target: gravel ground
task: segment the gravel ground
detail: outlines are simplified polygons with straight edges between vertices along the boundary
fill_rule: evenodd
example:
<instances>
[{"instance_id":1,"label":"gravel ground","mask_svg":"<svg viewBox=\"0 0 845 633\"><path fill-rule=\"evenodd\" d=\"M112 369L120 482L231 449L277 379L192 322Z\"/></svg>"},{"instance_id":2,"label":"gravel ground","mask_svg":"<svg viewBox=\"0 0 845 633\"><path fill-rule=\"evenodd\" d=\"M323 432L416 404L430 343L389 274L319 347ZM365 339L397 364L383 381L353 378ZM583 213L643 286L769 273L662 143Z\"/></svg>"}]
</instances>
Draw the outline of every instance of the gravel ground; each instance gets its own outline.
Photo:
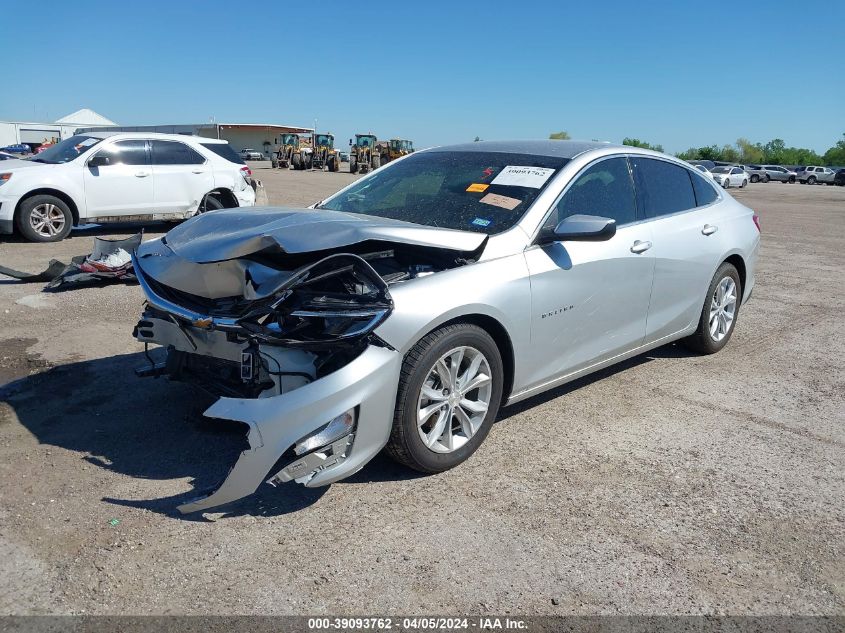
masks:
<instances>
[{"instance_id":1,"label":"gravel ground","mask_svg":"<svg viewBox=\"0 0 845 633\"><path fill-rule=\"evenodd\" d=\"M676 346L667 346L576 383L506 409L479 452L460 469L422 478L380 457L351 479L317 491L289 485L263 491L212 515L182 517L174 505L223 476L239 450L240 436L200 416L208 401L185 385L135 378L131 370L143 363L141 348L130 336L142 302L139 288L119 286L42 295L41 284L23 284L0 278L0 385L0 442L0 614L65 613L128 614L459 613L538 614L845 614L845 485L845 380L843 376L845 273L845 189L768 183L731 192L761 215L764 238L754 299L743 308L733 340L721 354L694 357ZM273 204L308 205L353 179L353 175L259 170ZM134 227L78 231L59 245L33 245L2 238L0 264L36 271L50 260L90 252L92 234L129 235ZM148 236L165 231L166 225L147 226Z\"/></svg>"}]
</instances>

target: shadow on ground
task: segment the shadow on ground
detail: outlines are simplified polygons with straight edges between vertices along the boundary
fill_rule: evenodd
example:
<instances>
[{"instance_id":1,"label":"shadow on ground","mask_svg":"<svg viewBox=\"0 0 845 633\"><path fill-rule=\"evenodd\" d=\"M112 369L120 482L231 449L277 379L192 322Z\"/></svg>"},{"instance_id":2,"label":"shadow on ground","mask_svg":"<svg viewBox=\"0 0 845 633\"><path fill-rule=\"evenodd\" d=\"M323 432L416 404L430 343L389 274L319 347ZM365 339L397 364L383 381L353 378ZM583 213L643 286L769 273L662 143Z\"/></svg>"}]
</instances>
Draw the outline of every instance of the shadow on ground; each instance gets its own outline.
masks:
<instances>
[{"instance_id":1,"label":"shadow on ground","mask_svg":"<svg viewBox=\"0 0 845 633\"><path fill-rule=\"evenodd\" d=\"M146 362L141 352L54 367L0 387L0 401L8 404L19 421L42 443L81 453L83 459L96 466L138 479L166 480L188 478L194 487L192 491L169 497L138 500L105 497L102 501L123 506L141 508L184 520L205 520L201 513L182 516L175 507L219 485L246 445L243 427L236 423L206 418L201 414L214 400L195 388L163 379L138 379L132 371ZM278 516L297 511L316 503L328 488L309 489L290 482L275 489L263 484L255 494L220 508L222 516ZM537 405L563 396L580 387L657 358L687 356L683 348L669 345L501 410L498 423ZM403 480L422 476L380 454L361 471L343 482L349 484Z\"/></svg>"}]
</instances>

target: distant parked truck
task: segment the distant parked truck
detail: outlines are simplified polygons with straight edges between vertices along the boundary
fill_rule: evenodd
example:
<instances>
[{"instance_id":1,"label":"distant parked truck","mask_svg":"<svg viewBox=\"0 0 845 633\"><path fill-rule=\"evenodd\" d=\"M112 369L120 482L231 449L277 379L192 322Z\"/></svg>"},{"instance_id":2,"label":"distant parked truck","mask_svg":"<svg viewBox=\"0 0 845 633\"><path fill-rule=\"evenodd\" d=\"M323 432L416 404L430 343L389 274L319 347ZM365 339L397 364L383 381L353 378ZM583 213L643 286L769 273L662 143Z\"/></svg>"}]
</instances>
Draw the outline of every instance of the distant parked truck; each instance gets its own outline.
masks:
<instances>
[{"instance_id":1,"label":"distant parked truck","mask_svg":"<svg viewBox=\"0 0 845 633\"><path fill-rule=\"evenodd\" d=\"M777 165L765 165L761 167L764 170L765 174L760 177L760 182L769 182L770 180L774 180L786 183L795 183L797 178L797 173Z\"/></svg>"},{"instance_id":2,"label":"distant parked truck","mask_svg":"<svg viewBox=\"0 0 845 633\"><path fill-rule=\"evenodd\" d=\"M814 166L807 166L803 172L799 176L799 181L803 184L822 184L820 183L830 184L834 183L835 174L834 170L826 167Z\"/></svg>"},{"instance_id":3,"label":"distant parked truck","mask_svg":"<svg viewBox=\"0 0 845 633\"><path fill-rule=\"evenodd\" d=\"M290 133L282 135L280 139L281 143L274 160L274 167L287 168L291 167L295 170L301 170L306 168L302 157L300 143L300 138L298 134Z\"/></svg>"},{"instance_id":4,"label":"distant parked truck","mask_svg":"<svg viewBox=\"0 0 845 633\"><path fill-rule=\"evenodd\" d=\"M379 143L379 150L381 158L381 165L402 157L414 152L413 142L405 139L393 139L383 143Z\"/></svg>"},{"instance_id":5,"label":"distant parked truck","mask_svg":"<svg viewBox=\"0 0 845 633\"><path fill-rule=\"evenodd\" d=\"M354 141L350 138L350 173L366 173L371 169L376 169L381 166L381 154L378 146L379 144L376 136L372 134L356 134Z\"/></svg>"}]
</instances>

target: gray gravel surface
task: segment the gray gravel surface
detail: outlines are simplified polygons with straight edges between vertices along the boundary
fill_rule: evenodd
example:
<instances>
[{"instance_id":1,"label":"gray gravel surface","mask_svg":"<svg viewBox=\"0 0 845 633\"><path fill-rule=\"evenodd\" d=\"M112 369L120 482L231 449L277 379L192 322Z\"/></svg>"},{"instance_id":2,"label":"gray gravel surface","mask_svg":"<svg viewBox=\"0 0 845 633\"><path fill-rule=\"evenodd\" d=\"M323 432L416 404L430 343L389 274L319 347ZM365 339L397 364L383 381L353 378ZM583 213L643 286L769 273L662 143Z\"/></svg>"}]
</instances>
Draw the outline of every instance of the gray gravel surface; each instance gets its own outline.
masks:
<instances>
[{"instance_id":1,"label":"gray gravel surface","mask_svg":"<svg viewBox=\"0 0 845 633\"><path fill-rule=\"evenodd\" d=\"M142 300L138 287L115 286L53 294L41 293L42 284L20 284L0 277L0 385L0 456L0 614L51 613L148 614L245 613L753 614L845 614L844 408L845 188L768 183L731 192L761 215L764 238L754 299L742 309L733 341L718 355L698 358L673 344L504 411L479 453L460 468L424 478L380 457L350 480L311 491L292 484L262 491L217 513L182 518L173 509L180 501L223 476L240 448L240 435L200 415L209 400L187 387L162 380L136 380L131 369L142 364L141 346L130 337ZM80 231L58 245L33 245L1 238L0 264L32 271L91 250L91 234L127 235L134 226ZM287 172L257 169L274 204L308 205L354 178L348 174ZM164 231L167 225L153 225L147 235Z\"/></svg>"}]
</instances>

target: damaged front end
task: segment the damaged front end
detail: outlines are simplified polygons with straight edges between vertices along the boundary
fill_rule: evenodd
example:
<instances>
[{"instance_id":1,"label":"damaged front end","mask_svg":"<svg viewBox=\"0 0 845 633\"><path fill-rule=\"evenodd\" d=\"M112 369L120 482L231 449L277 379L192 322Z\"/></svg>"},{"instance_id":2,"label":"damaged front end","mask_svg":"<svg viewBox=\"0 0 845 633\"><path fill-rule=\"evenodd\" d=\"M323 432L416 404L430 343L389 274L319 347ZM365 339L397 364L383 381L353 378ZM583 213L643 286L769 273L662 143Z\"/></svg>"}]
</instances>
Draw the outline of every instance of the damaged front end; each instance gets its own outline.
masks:
<instances>
[{"instance_id":1,"label":"damaged front end","mask_svg":"<svg viewBox=\"0 0 845 633\"><path fill-rule=\"evenodd\" d=\"M366 239L316 251L291 252L261 244L257 250L245 249L226 260L200 262L181 255L191 252L167 237L142 244L132 263L148 302L133 334L139 341L165 347L166 359L137 371L140 376L166 376L198 386L221 398L204 413L210 417L241 422L249 426L248 445L220 487L178 508L182 513L207 509L252 494L263 481L272 484L293 480L310 487L328 484L355 473L385 445L390 433L402 356L373 332L394 309L388 286L463 264L471 253L417 244Z\"/></svg>"}]
</instances>

